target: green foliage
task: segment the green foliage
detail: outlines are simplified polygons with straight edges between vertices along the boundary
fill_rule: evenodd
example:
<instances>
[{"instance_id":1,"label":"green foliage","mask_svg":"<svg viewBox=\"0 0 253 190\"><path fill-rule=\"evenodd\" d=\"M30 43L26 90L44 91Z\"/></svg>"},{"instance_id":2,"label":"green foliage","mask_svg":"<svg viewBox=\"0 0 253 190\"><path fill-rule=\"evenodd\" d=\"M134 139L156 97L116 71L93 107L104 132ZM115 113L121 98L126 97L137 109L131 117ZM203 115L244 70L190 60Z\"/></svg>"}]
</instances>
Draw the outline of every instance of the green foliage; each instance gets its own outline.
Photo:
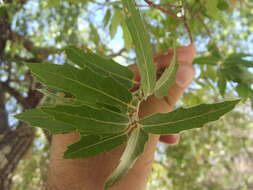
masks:
<instances>
[{"instance_id":1,"label":"green foliage","mask_svg":"<svg viewBox=\"0 0 253 190\"><path fill-rule=\"evenodd\" d=\"M145 27L138 10L135 7L135 1L133 0L122 0L125 11L126 17L126 22L132 38L137 58L137 63L141 76L141 86L146 99L151 93L152 95L155 85L156 76L155 71L155 67L153 64L153 54L149 40L148 33Z\"/></svg>"},{"instance_id":2,"label":"green foliage","mask_svg":"<svg viewBox=\"0 0 253 190\"><path fill-rule=\"evenodd\" d=\"M132 132L127 143L127 145L124 151L120 160L120 163L111 175L107 180L105 185L105 189L107 189L120 180L133 165L137 159L144 151L145 145L148 140L148 134L141 129L139 128L135 128Z\"/></svg>"},{"instance_id":3,"label":"green foliage","mask_svg":"<svg viewBox=\"0 0 253 190\"><path fill-rule=\"evenodd\" d=\"M47 63L31 64L29 66L37 80L47 86L41 91L46 95L54 99L58 106L44 107L27 111L17 117L35 126L46 128L52 134L76 131L82 133L80 141L69 147L65 155L66 158L73 158L91 156L113 149L133 137L125 131L133 126L132 121L139 122L136 118L128 118L127 114L138 110L138 103L133 105L137 98L127 90L134 84L132 73L128 69L101 55L108 55L113 52L105 36L116 38L119 29L123 29L124 47L128 51L134 46L136 53L137 61L141 74L141 88L146 96L154 94L159 97L164 96L171 83L175 80L176 62L167 69L155 85L155 69L152 63L153 50L158 51L174 46L173 43L175 36L180 44L185 42L188 36L183 23L154 8L141 8L141 13L134 7L142 7L140 1L135 3L141 6L135 6L134 1L125 1L129 11L125 13L127 23L123 20L124 11L120 2L103 2L104 18L102 23L95 23L94 14L101 3L75 0L69 1L40 1L35 4L39 7L39 11L24 8L17 13L15 4L7 13L14 18L12 25L19 34L27 34L31 41L37 45L27 50L26 43L21 40L9 41L6 49L8 62L15 62L19 59L28 61L32 58L39 62L48 59L61 63L58 59L58 55L53 55L55 47L61 48L69 44L85 47L81 49L72 46L66 48L67 63L63 65L55 65ZM233 14L228 7L228 3L223 0L209 1L193 0L178 1L174 0L169 2L172 8L165 8L179 16L184 12L191 31L200 47L207 47L206 51L199 48L199 57L195 61L199 75L194 86L190 90L196 90L188 96L191 104L199 103L200 97L205 97L205 102L210 100L206 97L213 92L217 95L216 101L221 99L218 95L217 89L218 85L220 94L225 97L235 97L229 93L234 89L245 102L249 97L253 102L252 79L252 60L250 54L241 52L247 52L250 46L243 43L252 31L252 27L245 27L252 22L250 10L239 11L235 9ZM24 95L27 91L27 85L23 80L27 69L20 64L13 64L14 75L12 72L13 84ZM124 165L121 170L114 175L114 179L119 179L128 168ZM120 57L126 60L131 59L131 54L122 53ZM0 66L5 71L0 73L0 77L7 77L7 68ZM116 136L106 137L95 134L105 134L111 135L113 132ZM103 25L106 35L101 35L101 27ZM238 19L238 11L246 21ZM161 0L156 4L168 4L168 2ZM156 133L164 133L163 126L161 131L158 127ZM155 120L161 119L159 115L154 115ZM57 93L62 93L66 96L61 98ZM135 157L140 155L135 155L130 163L133 164ZM187 130L187 125L179 130ZM237 32L240 27L246 30ZM142 20L140 15L144 15L146 19ZM0 7L0 11L4 12L5 8ZM198 123L190 128L199 127ZM166 132L172 131L166 126ZM171 119L167 114L165 120ZM210 40L208 46L205 39ZM137 94L142 95L141 89ZM33 27L26 27L34 23ZM83 50L88 48L93 51ZM22 83L17 82L20 78ZM115 122L109 124L108 121ZM127 161L127 157L122 159Z\"/></svg>"},{"instance_id":4,"label":"green foliage","mask_svg":"<svg viewBox=\"0 0 253 190\"><path fill-rule=\"evenodd\" d=\"M91 54L87 54L75 48L68 48L68 55L71 59L73 65L68 64L58 65L48 63L34 64L27 64L34 76L43 84L47 87L63 93L68 93L74 102L81 105L74 105L73 102L63 101L63 104L51 106L45 106L27 111L16 116L19 119L38 127L46 128L52 133L76 131L80 133L81 139L77 143L70 145L64 155L65 158L80 158L93 156L112 149L124 143L128 137L127 145L121 159L122 161L109 178L105 186L105 190L121 179L132 166L136 160L143 152L145 144L148 139L148 133L162 134L173 133L177 133L183 130L201 127L206 123L216 120L221 116L232 110L239 101L237 100L208 105L204 104L187 109L181 108L169 113L163 114L158 114L139 120L138 116L140 102L146 97L141 95L143 88L140 88L137 93L131 94L126 85L120 84L118 76L123 72L128 74L128 70L118 66L118 70L108 69L103 65L105 59L97 55ZM166 80L171 81L175 81L175 67L177 62L175 61L169 69L173 71ZM130 78L123 77L124 81L129 82ZM62 123L64 128L58 129ZM115 63L109 60L109 64L115 64ZM110 75L118 77L116 80ZM163 86L167 91L167 86Z\"/></svg>"},{"instance_id":5,"label":"green foliage","mask_svg":"<svg viewBox=\"0 0 253 190\"><path fill-rule=\"evenodd\" d=\"M179 64L177 60L176 59L176 53L174 50L174 53L172 61L168 68L166 69L160 78L157 82L155 88L155 96L159 98L163 97L168 95L168 90L175 82L176 73L178 69Z\"/></svg>"},{"instance_id":6,"label":"green foliage","mask_svg":"<svg viewBox=\"0 0 253 190\"><path fill-rule=\"evenodd\" d=\"M202 190L245 189L249 190L252 188L253 178L251 167L253 155L251 151L253 145L252 141L248 136L248 134L252 134L252 115L250 115L248 111L250 105L248 103L237 107L237 111L233 111L218 121L208 124L208 126L198 130L192 130L181 134L181 139L178 145L165 147L164 145L160 145L158 149L156 162L153 166L153 171L150 178L147 190L153 190L157 189L162 190L166 190L170 189L177 190L182 190L197 189Z\"/></svg>"},{"instance_id":7,"label":"green foliage","mask_svg":"<svg viewBox=\"0 0 253 190\"><path fill-rule=\"evenodd\" d=\"M84 104L80 106L66 105L59 105L52 107L41 107L40 109L44 112L55 118L57 120L62 121L72 126L74 126L77 131L87 134L104 134L117 133L121 132L126 129L129 121L126 116L117 112L111 111L104 108L98 108L90 106Z\"/></svg>"},{"instance_id":8,"label":"green foliage","mask_svg":"<svg viewBox=\"0 0 253 190\"><path fill-rule=\"evenodd\" d=\"M144 131L149 133L160 134L173 134L178 133L183 130L202 127L205 123L218 120L221 116L230 111L235 107L239 100L235 100L233 101L227 101L220 103L213 104L207 105L209 104L203 104L189 108L185 109L184 108L180 108L168 113L159 113L143 119L139 122L142 126Z\"/></svg>"},{"instance_id":9,"label":"green foliage","mask_svg":"<svg viewBox=\"0 0 253 190\"><path fill-rule=\"evenodd\" d=\"M71 145L69 145L65 153L64 154L64 158L68 159L87 157L99 154L103 152L108 152L115 148L116 147L124 143L127 139L127 138L126 134L122 133L123 134L96 135L87 135L81 136L80 140L77 142Z\"/></svg>"},{"instance_id":10,"label":"green foliage","mask_svg":"<svg viewBox=\"0 0 253 190\"><path fill-rule=\"evenodd\" d=\"M211 67L218 67L214 78L207 76L213 80L213 81L217 80L217 85L219 89L219 93L224 97L226 94L228 83L232 83L237 85L235 89L240 97L241 97L245 102L248 98L252 100L253 92L251 84L252 84L253 76L251 71L249 69L253 67L253 63L249 58L253 57L249 54L241 53L233 53L226 56L228 57L222 58L216 55L199 57L200 58L195 59L194 63L197 64L201 65L205 64L210 66ZM209 72L210 74L210 71L206 71Z\"/></svg>"},{"instance_id":11,"label":"green foliage","mask_svg":"<svg viewBox=\"0 0 253 190\"><path fill-rule=\"evenodd\" d=\"M37 65L35 64L29 64L29 66L37 80L50 87L52 87L65 92L71 93L75 98L77 100L87 104L95 104L99 102L106 104L113 105L117 105L124 113L132 98L129 90L121 85L111 77L104 77L93 72L88 68L79 69L72 66L68 64L60 65L51 64L47 63Z\"/></svg>"},{"instance_id":12,"label":"green foliage","mask_svg":"<svg viewBox=\"0 0 253 190\"><path fill-rule=\"evenodd\" d=\"M30 109L32 110L28 110L21 115L17 115L15 116L16 118L29 123L31 126L35 126L43 128L48 130L50 134L54 134L70 132L75 130L75 127L70 124L62 122L62 121L55 120L55 118L44 112L40 109ZM41 122L42 121L44 122Z\"/></svg>"},{"instance_id":13,"label":"green foliage","mask_svg":"<svg viewBox=\"0 0 253 190\"><path fill-rule=\"evenodd\" d=\"M68 59L82 68L88 67L91 70L95 72L99 75L107 76L111 76L112 77L123 85L127 87L127 88L131 88L133 80L133 75L131 71L128 68L121 65L117 63L110 59L102 58L102 57L92 53L91 52L87 53L83 51L80 49L73 47L67 47L66 50L66 54Z\"/></svg>"}]
</instances>

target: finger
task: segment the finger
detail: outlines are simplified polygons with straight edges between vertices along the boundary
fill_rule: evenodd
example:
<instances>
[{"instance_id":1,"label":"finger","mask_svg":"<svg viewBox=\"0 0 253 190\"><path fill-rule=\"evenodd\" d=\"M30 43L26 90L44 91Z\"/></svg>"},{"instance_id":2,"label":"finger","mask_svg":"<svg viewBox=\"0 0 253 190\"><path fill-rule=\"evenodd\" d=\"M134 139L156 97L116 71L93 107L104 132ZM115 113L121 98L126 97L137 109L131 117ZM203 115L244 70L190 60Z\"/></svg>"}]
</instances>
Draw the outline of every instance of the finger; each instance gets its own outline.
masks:
<instances>
[{"instance_id":1,"label":"finger","mask_svg":"<svg viewBox=\"0 0 253 190\"><path fill-rule=\"evenodd\" d=\"M135 81L140 81L140 76L137 65L135 64L131 64L133 65L129 65L128 68L132 71L134 76L133 79ZM135 91L139 88L139 84L134 84L132 88L130 89L133 93Z\"/></svg>"},{"instance_id":2,"label":"finger","mask_svg":"<svg viewBox=\"0 0 253 190\"><path fill-rule=\"evenodd\" d=\"M188 46L184 46L176 48L176 53L177 59L179 63L192 63L193 59L194 59L196 50L194 45L190 45ZM173 57L173 53L174 51L173 49L169 49L169 50L161 52L154 58L154 62L157 66L158 71L159 70L162 70L169 66L170 63Z\"/></svg>"},{"instance_id":3,"label":"finger","mask_svg":"<svg viewBox=\"0 0 253 190\"><path fill-rule=\"evenodd\" d=\"M194 77L195 72L193 67L191 64L183 63L184 64L180 64L179 69L176 76L176 82L169 90L167 98L166 96L166 101L168 105L168 109L170 109L171 111L172 108L178 100L183 94L185 89L189 86L192 81ZM161 135L160 137L160 141L165 142L163 143L173 144L177 143L179 140L179 135L175 134L171 135Z\"/></svg>"},{"instance_id":4,"label":"finger","mask_svg":"<svg viewBox=\"0 0 253 190\"><path fill-rule=\"evenodd\" d=\"M195 47L194 45L190 45L188 46L184 46L176 48L177 60L178 58L179 63L190 63L193 61L195 54ZM154 59L154 63L157 67L157 71L163 70L167 67L168 67L173 57L173 51L175 51L171 49L159 53ZM140 76L137 65L135 63L134 65L130 65L128 68L134 73L134 80L136 81L140 81ZM131 90L132 91L134 91L138 89L139 87L138 83L137 85L136 83Z\"/></svg>"},{"instance_id":5,"label":"finger","mask_svg":"<svg viewBox=\"0 0 253 190\"><path fill-rule=\"evenodd\" d=\"M160 141L168 144L174 144L178 143L178 142L180 138L181 137L177 134L171 134L169 135L161 135L159 139Z\"/></svg>"},{"instance_id":6,"label":"finger","mask_svg":"<svg viewBox=\"0 0 253 190\"><path fill-rule=\"evenodd\" d=\"M183 94L186 88L190 85L194 78L195 72L195 71L192 65L191 64L183 63L184 64L180 64L178 71L176 75L176 83L169 89L167 99L167 103L168 103L170 107L174 106L175 104L178 100Z\"/></svg>"}]
</instances>

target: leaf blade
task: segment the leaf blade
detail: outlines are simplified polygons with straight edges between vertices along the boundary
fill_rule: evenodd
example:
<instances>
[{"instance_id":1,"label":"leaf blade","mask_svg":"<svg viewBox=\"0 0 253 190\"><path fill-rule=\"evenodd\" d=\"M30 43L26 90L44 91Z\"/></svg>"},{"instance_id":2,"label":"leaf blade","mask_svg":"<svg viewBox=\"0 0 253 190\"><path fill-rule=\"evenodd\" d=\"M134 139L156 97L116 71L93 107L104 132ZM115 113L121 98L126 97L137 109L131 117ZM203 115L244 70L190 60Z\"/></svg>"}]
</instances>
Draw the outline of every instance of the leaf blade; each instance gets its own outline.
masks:
<instances>
[{"instance_id":1,"label":"leaf blade","mask_svg":"<svg viewBox=\"0 0 253 190\"><path fill-rule=\"evenodd\" d=\"M189 108L180 108L168 113L159 113L143 119L138 122L142 125L143 130L149 133L158 134L169 134L178 133L184 130L202 127L205 124L209 122L214 121L220 118L221 116L230 111L239 103L239 100L234 100L232 101L227 101L219 103L213 104L202 104Z\"/></svg>"},{"instance_id":2,"label":"leaf blade","mask_svg":"<svg viewBox=\"0 0 253 190\"><path fill-rule=\"evenodd\" d=\"M174 55L172 61L170 65L164 72L160 78L156 83L155 90L155 96L159 98L163 97L168 95L168 90L172 85L175 81L176 75L179 65L178 61L176 59L176 53L174 50Z\"/></svg>"},{"instance_id":3,"label":"leaf blade","mask_svg":"<svg viewBox=\"0 0 253 190\"><path fill-rule=\"evenodd\" d=\"M152 94L153 91L155 86L156 79L156 75L155 66L153 63L153 54L150 42L149 41L148 33L147 33L139 12L135 7L135 1L133 0L123 0L123 4L126 14L127 20L126 18L126 23L128 27L134 45L137 58L137 65L139 69L141 76L141 86L143 90L145 98Z\"/></svg>"},{"instance_id":4,"label":"leaf blade","mask_svg":"<svg viewBox=\"0 0 253 190\"><path fill-rule=\"evenodd\" d=\"M79 106L71 105L58 105L53 107L42 107L41 110L49 115L53 117L57 120L67 123L75 127L78 131L87 134L112 134L119 133L123 131L127 128L129 121L128 117L123 114L102 108L93 107L88 105L77 105Z\"/></svg>"},{"instance_id":5,"label":"leaf blade","mask_svg":"<svg viewBox=\"0 0 253 190\"><path fill-rule=\"evenodd\" d=\"M40 109L38 108L36 109L31 109L24 112L15 116L15 118L16 118L24 122L29 124L30 126L34 126L43 128L49 131L50 134L57 134L71 132L76 130L77 129L73 126L67 123L60 121L55 120L53 117L47 114Z\"/></svg>"},{"instance_id":6,"label":"leaf blade","mask_svg":"<svg viewBox=\"0 0 253 190\"><path fill-rule=\"evenodd\" d=\"M112 135L102 138L103 137L97 135L93 135L81 136L80 140L75 143L68 146L67 149L64 154L64 158L67 159L81 158L85 158L97 155L104 152L108 152L126 142L127 138L126 134L121 133L123 134L118 134L111 136Z\"/></svg>"},{"instance_id":7,"label":"leaf blade","mask_svg":"<svg viewBox=\"0 0 253 190\"><path fill-rule=\"evenodd\" d=\"M120 160L122 161L120 163L111 175L107 180L105 184L105 189L107 189L120 180L127 172L133 165L137 159L144 151L145 145L148 140L148 134L147 134L139 128L135 128L132 132L130 137L127 143L127 145Z\"/></svg>"},{"instance_id":8,"label":"leaf blade","mask_svg":"<svg viewBox=\"0 0 253 190\"><path fill-rule=\"evenodd\" d=\"M68 59L82 68L87 67L91 70L100 75L107 76L111 76L114 78L127 88L131 88L133 81L133 73L126 67L121 65L110 59L107 59L90 52L86 52L80 49L73 46L70 46L64 49Z\"/></svg>"},{"instance_id":9,"label":"leaf blade","mask_svg":"<svg viewBox=\"0 0 253 190\"><path fill-rule=\"evenodd\" d=\"M121 107L122 111L126 111L127 108L132 100L132 96L129 90L118 83L113 79L109 77L104 77L96 74L91 71L87 68L79 69L67 64L62 65L58 65L47 63L43 63L39 64L27 64L38 81L44 84L50 88L54 88L68 92L74 95L76 99L82 101L87 104L95 104L100 102L111 105L117 105Z\"/></svg>"}]
</instances>

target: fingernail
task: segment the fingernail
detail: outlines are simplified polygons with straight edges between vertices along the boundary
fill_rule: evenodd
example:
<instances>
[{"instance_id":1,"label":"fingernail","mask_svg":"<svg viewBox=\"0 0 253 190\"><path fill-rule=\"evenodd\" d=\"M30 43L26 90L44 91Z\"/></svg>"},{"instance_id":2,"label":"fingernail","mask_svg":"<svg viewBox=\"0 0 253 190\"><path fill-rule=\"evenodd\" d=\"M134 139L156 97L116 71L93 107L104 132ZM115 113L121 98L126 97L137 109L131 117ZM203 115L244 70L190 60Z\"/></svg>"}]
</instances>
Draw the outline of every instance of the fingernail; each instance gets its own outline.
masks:
<instances>
[{"instance_id":1,"label":"fingernail","mask_svg":"<svg viewBox=\"0 0 253 190\"><path fill-rule=\"evenodd\" d=\"M181 64L179 67L179 69L176 76L176 83L179 87L184 88L188 87L188 86L192 81L194 77L194 70L192 66L193 65L187 64Z\"/></svg>"}]
</instances>

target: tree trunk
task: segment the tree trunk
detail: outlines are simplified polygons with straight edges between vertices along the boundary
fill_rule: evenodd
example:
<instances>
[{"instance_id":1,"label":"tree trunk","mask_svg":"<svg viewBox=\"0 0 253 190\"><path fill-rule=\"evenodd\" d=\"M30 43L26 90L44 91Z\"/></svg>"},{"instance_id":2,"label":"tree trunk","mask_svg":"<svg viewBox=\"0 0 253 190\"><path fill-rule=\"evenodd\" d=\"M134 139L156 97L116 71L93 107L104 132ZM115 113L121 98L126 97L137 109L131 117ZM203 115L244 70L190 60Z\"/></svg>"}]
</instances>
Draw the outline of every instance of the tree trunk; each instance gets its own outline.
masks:
<instances>
[{"instance_id":1,"label":"tree trunk","mask_svg":"<svg viewBox=\"0 0 253 190\"><path fill-rule=\"evenodd\" d=\"M35 130L24 123L19 122L17 127L10 127L8 120L8 113L6 109L6 93L16 99L19 104L25 109L33 108L38 105L43 96L42 94L34 89L37 85L32 78L29 84L28 95L25 99L18 91L17 91L9 86L10 81L7 82L8 88L0 84L0 190L11 190L12 178L13 173L22 157L27 153L33 142L35 135ZM7 11L3 9L0 18L0 65L6 65L9 63L4 60L5 49L7 41L11 40L11 29L10 25L11 21L9 19ZM25 4L26 0L17 1L21 8L23 4ZM12 0L4 0L5 3L10 4L12 3ZM0 83L4 83L1 80Z\"/></svg>"},{"instance_id":2,"label":"tree trunk","mask_svg":"<svg viewBox=\"0 0 253 190\"><path fill-rule=\"evenodd\" d=\"M0 134L0 190L11 190L12 178L13 173L22 157L27 153L33 142L35 135L35 130L24 123L20 122L16 128L17 129L12 129L9 127L5 129L3 133ZM28 96L25 100L26 104L22 106L27 109L36 107L39 103L43 96L41 93L36 90L29 89Z\"/></svg>"},{"instance_id":3,"label":"tree trunk","mask_svg":"<svg viewBox=\"0 0 253 190\"><path fill-rule=\"evenodd\" d=\"M17 166L22 157L24 156L32 144L33 143L34 135L34 129L30 127L26 126L26 124L22 123L21 123L19 127L16 130L6 129L3 134L0 135L0 189L3 190L10 190L11 188L12 180L12 176L13 172Z\"/></svg>"}]
</instances>

